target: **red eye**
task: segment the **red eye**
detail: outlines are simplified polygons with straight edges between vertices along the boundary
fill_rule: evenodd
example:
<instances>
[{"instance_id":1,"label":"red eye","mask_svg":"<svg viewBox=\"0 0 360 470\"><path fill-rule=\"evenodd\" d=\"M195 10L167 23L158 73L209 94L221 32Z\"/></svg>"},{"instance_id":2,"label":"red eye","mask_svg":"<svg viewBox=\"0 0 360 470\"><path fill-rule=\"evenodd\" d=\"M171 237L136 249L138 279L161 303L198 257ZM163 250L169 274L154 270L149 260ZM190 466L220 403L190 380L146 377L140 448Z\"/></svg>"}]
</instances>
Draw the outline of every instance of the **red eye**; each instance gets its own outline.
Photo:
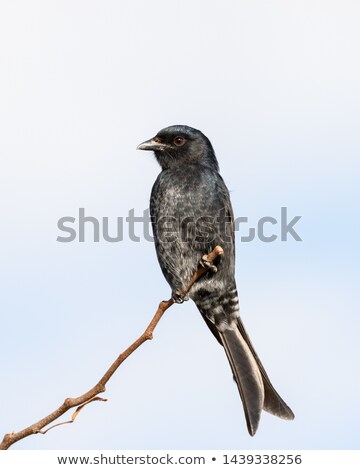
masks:
<instances>
[{"instance_id":1,"label":"red eye","mask_svg":"<svg viewBox=\"0 0 360 470\"><path fill-rule=\"evenodd\" d=\"M185 141L184 137L178 136L174 139L174 143L176 146L180 146L184 145Z\"/></svg>"}]
</instances>

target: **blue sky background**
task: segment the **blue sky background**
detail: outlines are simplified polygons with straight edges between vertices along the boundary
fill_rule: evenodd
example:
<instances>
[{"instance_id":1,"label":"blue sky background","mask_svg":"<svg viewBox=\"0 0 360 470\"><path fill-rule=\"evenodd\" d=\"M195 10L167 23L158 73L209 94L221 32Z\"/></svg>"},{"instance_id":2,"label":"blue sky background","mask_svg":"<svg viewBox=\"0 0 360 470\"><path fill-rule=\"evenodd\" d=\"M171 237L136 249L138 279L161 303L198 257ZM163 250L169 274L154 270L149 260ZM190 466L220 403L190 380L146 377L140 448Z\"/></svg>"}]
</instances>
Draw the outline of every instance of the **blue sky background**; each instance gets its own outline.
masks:
<instances>
[{"instance_id":1,"label":"blue sky background","mask_svg":"<svg viewBox=\"0 0 360 470\"><path fill-rule=\"evenodd\" d=\"M161 1L2 1L0 9L0 156L1 160L0 187L1 238L0 251L0 356L1 360L0 433L20 430L51 412L68 396L79 396L95 383L115 357L144 330L160 300L171 294L158 266L153 245L147 241L91 242L58 243L57 219L77 215L80 206L91 216L109 217L114 231L116 217L125 217L133 207L137 216L148 206L149 193L160 168L150 153L137 152L135 146L169 124L187 124L202 130L213 143L225 181L229 187L236 216L247 216L251 225L263 216L279 217L281 206L288 206L289 217L303 216L296 228L303 241L241 243L237 233L237 280L243 320L276 388L294 410L297 419L288 423L264 413L258 433L252 439L247 433L240 400L224 353L210 334L193 303L173 307L162 320L151 343L147 343L125 363L108 384L107 403L90 404L73 425L60 427L43 436L34 436L16 444L15 449L359 449L359 267L359 24L360 5L355 1L221 1L175 2Z\"/></svg>"}]
</instances>

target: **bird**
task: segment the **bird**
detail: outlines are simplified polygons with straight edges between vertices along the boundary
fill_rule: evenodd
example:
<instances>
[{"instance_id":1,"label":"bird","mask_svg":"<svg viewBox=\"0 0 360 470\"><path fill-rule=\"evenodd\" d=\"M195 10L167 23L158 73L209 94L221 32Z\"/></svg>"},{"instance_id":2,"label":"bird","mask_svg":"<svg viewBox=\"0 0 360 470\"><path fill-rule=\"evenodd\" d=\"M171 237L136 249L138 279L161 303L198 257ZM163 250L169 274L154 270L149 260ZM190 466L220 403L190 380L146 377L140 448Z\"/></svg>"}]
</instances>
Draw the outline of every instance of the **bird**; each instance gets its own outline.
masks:
<instances>
[{"instance_id":1,"label":"bird","mask_svg":"<svg viewBox=\"0 0 360 470\"><path fill-rule=\"evenodd\" d=\"M172 291L172 298L178 303L191 299L196 305L209 329L225 351L242 401L248 432L252 437L258 429L262 410L287 420L294 420L294 413L277 392L273 386L251 342L240 317L238 295L235 278L235 252L234 217L229 192L219 172L219 165L211 142L200 130L184 125L172 125L161 130L152 138L138 145L138 150L153 151L161 169L152 189L150 199L150 214L157 256L162 272ZM208 268L205 274L194 283L187 294L183 294L192 275L199 268L199 262ZM225 252L212 263L207 262L206 256L219 244Z\"/></svg>"}]
</instances>

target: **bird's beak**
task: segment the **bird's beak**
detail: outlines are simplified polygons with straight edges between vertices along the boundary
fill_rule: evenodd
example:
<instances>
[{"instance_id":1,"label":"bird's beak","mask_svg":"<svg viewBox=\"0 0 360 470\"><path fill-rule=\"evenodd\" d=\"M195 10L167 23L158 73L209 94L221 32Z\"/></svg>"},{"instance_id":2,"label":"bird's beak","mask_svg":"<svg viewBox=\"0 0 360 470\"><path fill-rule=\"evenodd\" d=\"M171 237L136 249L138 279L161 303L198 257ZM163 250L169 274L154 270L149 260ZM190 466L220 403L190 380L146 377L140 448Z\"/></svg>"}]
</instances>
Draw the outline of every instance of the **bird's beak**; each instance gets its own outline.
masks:
<instances>
[{"instance_id":1,"label":"bird's beak","mask_svg":"<svg viewBox=\"0 0 360 470\"><path fill-rule=\"evenodd\" d=\"M166 146L166 145L162 143L155 140L155 138L152 138L142 143L137 146L137 149L142 150L150 150L154 151L163 150Z\"/></svg>"}]
</instances>

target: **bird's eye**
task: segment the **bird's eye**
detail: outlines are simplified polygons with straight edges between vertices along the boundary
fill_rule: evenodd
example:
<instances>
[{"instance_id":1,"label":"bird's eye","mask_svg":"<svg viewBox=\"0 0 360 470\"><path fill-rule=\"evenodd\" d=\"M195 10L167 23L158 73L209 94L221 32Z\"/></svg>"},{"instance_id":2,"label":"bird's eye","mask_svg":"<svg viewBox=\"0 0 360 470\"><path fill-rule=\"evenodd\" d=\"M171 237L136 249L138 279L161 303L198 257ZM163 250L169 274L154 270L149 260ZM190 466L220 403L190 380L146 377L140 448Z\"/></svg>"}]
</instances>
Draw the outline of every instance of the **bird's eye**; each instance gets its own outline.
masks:
<instances>
[{"instance_id":1,"label":"bird's eye","mask_svg":"<svg viewBox=\"0 0 360 470\"><path fill-rule=\"evenodd\" d=\"M184 137L178 136L176 138L175 136L174 143L176 146L180 146L184 145L185 141Z\"/></svg>"}]
</instances>

